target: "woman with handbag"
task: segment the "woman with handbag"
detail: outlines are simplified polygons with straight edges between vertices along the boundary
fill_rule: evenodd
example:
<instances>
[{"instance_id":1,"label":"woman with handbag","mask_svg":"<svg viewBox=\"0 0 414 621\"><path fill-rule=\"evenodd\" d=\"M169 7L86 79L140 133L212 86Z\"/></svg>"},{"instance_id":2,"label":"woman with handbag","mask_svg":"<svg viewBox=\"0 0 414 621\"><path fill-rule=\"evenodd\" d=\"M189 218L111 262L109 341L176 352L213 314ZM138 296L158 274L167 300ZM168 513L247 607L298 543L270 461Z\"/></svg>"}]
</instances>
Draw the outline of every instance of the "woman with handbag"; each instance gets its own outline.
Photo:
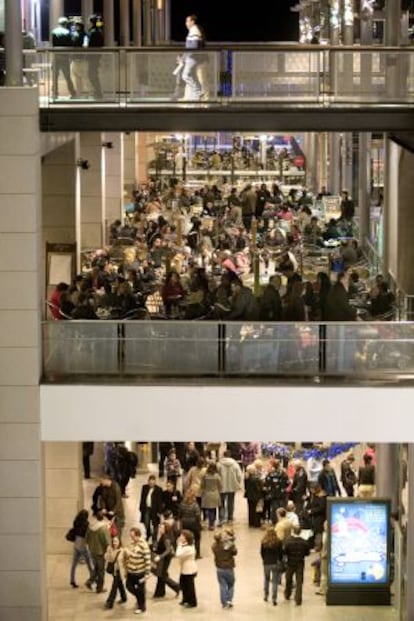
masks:
<instances>
[{"instance_id":1,"label":"woman with handbag","mask_svg":"<svg viewBox=\"0 0 414 621\"><path fill-rule=\"evenodd\" d=\"M112 540L112 545L108 547L105 557L106 565L106 572L113 576L112 586L104 607L106 609L112 609L114 604L117 592L119 591L120 598L119 603L125 603L127 600L127 596L124 584L124 581L126 576L124 560L124 551L119 538L115 536Z\"/></svg>"},{"instance_id":2,"label":"woman with handbag","mask_svg":"<svg viewBox=\"0 0 414 621\"><path fill-rule=\"evenodd\" d=\"M281 574L284 570L283 553L283 547L282 543L277 536L274 527L270 525L267 529L261 543L260 551L263 563L264 573L264 601L268 602L270 582L272 582L272 602L275 607L277 604L277 592Z\"/></svg>"},{"instance_id":3,"label":"woman with handbag","mask_svg":"<svg viewBox=\"0 0 414 621\"><path fill-rule=\"evenodd\" d=\"M91 580L93 573L93 564L86 542L86 532L89 526L88 517L88 510L81 510L74 519L72 529L68 532L67 538L70 532L70 540L73 541L73 555L70 573L70 583L73 588L78 588L75 578L75 574L76 568L82 558L84 559L88 568Z\"/></svg>"},{"instance_id":4,"label":"woman with handbag","mask_svg":"<svg viewBox=\"0 0 414 621\"><path fill-rule=\"evenodd\" d=\"M167 522L162 522L159 528L159 537L154 547L154 555L152 561L152 573L157 576L157 582L153 598L164 598L166 591L166 585L170 587L175 593L177 597L180 590L179 584L169 577L168 570L171 560L174 555L174 534L171 525Z\"/></svg>"}]
</instances>

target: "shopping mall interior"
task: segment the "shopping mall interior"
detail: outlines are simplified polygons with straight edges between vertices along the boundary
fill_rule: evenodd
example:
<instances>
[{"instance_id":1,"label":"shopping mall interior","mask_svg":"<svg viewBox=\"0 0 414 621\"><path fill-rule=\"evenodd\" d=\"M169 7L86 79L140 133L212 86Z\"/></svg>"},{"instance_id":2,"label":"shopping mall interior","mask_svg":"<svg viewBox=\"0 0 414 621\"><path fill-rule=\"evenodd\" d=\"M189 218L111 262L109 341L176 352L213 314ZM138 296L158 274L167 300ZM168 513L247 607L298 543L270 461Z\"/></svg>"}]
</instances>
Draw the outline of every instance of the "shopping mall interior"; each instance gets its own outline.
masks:
<instances>
[{"instance_id":1,"label":"shopping mall interior","mask_svg":"<svg viewBox=\"0 0 414 621\"><path fill-rule=\"evenodd\" d=\"M414 432L409 417L414 401L413 151L414 49L411 45L413 6L399 0L301 0L289 3L289 32L260 37L260 29L225 44L228 21L215 31L210 11L203 5L199 21L207 30L207 45L186 52L186 14L197 10L197 2L140 1L0 0L0 88L0 340L0 617L1 621L84 621L134 618L138 604L129 592L127 602L108 607L112 578L106 570L104 587L88 582L88 564L80 561L73 576L69 574L78 543L65 539L78 512L86 508L92 532L102 506L92 499L103 478L121 494L113 522L123 513L122 544L130 550L130 528L143 525L142 493L152 473L163 491L167 487L165 459L173 447L180 462L176 488L181 493L188 488L187 443L193 441L207 468L218 469L214 510L223 502L223 464L230 460L238 478L233 519L223 509L213 524L200 513L201 555L196 561L197 608L188 611L168 588L165 597L154 598L156 575L146 581L148 616L179 619L188 613L206 620L218 616L321 620L411 621L414 617L414 491ZM265 532L276 530L288 499L296 504L287 521L299 521L306 550L302 606L297 605L300 582L287 600L286 572L266 603L261 545ZM237 548L234 599L221 600L212 542L227 536ZM266 486L273 469L285 481L282 495L273 497ZM326 490L311 467L315 460L330 473ZM327 535L310 510L322 498ZM293 491L298 471L308 479L299 496ZM129 455L129 480L120 475L121 456ZM168 570L173 581L180 577L179 554ZM355 478L350 486L343 469L345 461ZM260 495L250 499L252 478L256 480ZM109 537L111 522L104 517L105 533Z\"/></svg>"}]
</instances>

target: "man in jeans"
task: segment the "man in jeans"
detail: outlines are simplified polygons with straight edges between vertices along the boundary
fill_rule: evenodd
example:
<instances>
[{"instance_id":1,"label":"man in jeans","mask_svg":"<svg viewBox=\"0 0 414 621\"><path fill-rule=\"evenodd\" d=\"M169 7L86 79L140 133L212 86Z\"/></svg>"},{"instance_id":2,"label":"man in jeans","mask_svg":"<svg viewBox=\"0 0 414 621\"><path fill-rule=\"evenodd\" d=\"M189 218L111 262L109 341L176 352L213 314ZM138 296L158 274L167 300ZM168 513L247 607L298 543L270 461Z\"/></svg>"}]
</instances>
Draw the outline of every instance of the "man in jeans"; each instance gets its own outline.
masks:
<instances>
[{"instance_id":1,"label":"man in jeans","mask_svg":"<svg viewBox=\"0 0 414 621\"><path fill-rule=\"evenodd\" d=\"M146 589L145 585L146 581L151 575L151 560L150 549L147 543L141 536L141 531L137 526L130 529L131 545L125 550L125 563L127 574L126 587L129 592L136 597L137 606L135 610L135 614L140 614L146 611Z\"/></svg>"},{"instance_id":2,"label":"man in jeans","mask_svg":"<svg viewBox=\"0 0 414 621\"><path fill-rule=\"evenodd\" d=\"M236 460L231 457L231 452L226 450L218 465L218 472L220 476L222 485L221 498L221 505L219 509L219 518L221 523L226 522L233 522L234 508L235 493L242 488L242 474L241 469Z\"/></svg>"},{"instance_id":3,"label":"man in jeans","mask_svg":"<svg viewBox=\"0 0 414 621\"><path fill-rule=\"evenodd\" d=\"M95 518L88 527L86 534L86 541L93 561L94 569L92 576L86 583L87 588L92 589L93 583L96 583L96 589L97 593L104 592L105 563L104 556L107 549L111 544L111 539L108 526L108 522L104 517L103 511L98 511Z\"/></svg>"},{"instance_id":4,"label":"man in jeans","mask_svg":"<svg viewBox=\"0 0 414 621\"><path fill-rule=\"evenodd\" d=\"M285 599L289 600L291 596L293 583L293 577L295 576L296 585L295 594L295 602L297 606L302 605L302 597L305 557L309 555L309 544L301 536L301 529L298 525L293 528L292 535L288 538L285 544L285 552L287 559L286 581L285 592Z\"/></svg>"}]
</instances>

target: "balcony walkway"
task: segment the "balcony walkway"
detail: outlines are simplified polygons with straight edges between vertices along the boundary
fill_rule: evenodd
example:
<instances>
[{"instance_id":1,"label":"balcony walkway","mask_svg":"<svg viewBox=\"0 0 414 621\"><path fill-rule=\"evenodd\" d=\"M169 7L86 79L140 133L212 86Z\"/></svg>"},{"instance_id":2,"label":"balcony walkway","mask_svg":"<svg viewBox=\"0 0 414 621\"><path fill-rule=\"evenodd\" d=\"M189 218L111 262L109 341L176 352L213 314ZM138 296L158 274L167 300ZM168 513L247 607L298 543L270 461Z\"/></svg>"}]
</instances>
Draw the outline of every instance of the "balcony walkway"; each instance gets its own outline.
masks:
<instances>
[{"instance_id":1,"label":"balcony walkway","mask_svg":"<svg viewBox=\"0 0 414 621\"><path fill-rule=\"evenodd\" d=\"M291 131L401 131L414 129L414 48L303 46L226 46L216 49L208 48L203 63L207 93L201 102L184 90L184 83L176 80L174 73L177 57L184 48L106 48L75 51L56 48L25 54L27 83L37 83L39 87L40 123L42 131L152 131L215 131L225 129L231 131L268 131L272 129ZM70 68L74 86L67 84L60 69L63 64ZM88 80L93 68L98 80Z\"/></svg>"}]
</instances>

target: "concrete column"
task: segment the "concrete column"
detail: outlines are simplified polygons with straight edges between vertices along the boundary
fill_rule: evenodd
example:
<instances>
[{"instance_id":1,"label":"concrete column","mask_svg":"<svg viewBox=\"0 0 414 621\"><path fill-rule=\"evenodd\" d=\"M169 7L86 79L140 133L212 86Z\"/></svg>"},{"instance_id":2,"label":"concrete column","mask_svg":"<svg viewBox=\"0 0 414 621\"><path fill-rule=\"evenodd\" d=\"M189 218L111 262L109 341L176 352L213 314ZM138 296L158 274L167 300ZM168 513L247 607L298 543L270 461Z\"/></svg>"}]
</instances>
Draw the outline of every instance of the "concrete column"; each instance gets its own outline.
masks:
<instances>
[{"instance_id":1,"label":"concrete column","mask_svg":"<svg viewBox=\"0 0 414 621\"><path fill-rule=\"evenodd\" d=\"M375 446L376 462L376 493L377 497L389 498L391 501L391 510L396 510L398 506L399 486L399 445L388 443L377 443Z\"/></svg>"},{"instance_id":2,"label":"concrete column","mask_svg":"<svg viewBox=\"0 0 414 621\"><path fill-rule=\"evenodd\" d=\"M129 6L129 0L120 0L120 47L126 47L130 45L130 29Z\"/></svg>"},{"instance_id":3,"label":"concrete column","mask_svg":"<svg viewBox=\"0 0 414 621\"><path fill-rule=\"evenodd\" d=\"M64 5L64 0L49 0L49 32L51 32L53 28L55 28L58 22L59 17L65 16Z\"/></svg>"},{"instance_id":4,"label":"concrete column","mask_svg":"<svg viewBox=\"0 0 414 621\"><path fill-rule=\"evenodd\" d=\"M369 236L371 192L371 168L370 164L371 154L371 134L364 132L359 135L359 194L358 198L359 230L359 237L361 242Z\"/></svg>"},{"instance_id":5,"label":"concrete column","mask_svg":"<svg viewBox=\"0 0 414 621\"><path fill-rule=\"evenodd\" d=\"M414 516L414 444L408 444L408 518L407 539L406 562L405 572L407 576L406 585L407 590L406 597L406 619L414 619L414 581L411 579L414 574L414 529L412 523Z\"/></svg>"},{"instance_id":6,"label":"concrete column","mask_svg":"<svg viewBox=\"0 0 414 621\"><path fill-rule=\"evenodd\" d=\"M93 0L82 0L81 5L81 10L83 19L87 30L89 23L89 18L94 12L94 4Z\"/></svg>"},{"instance_id":7,"label":"concrete column","mask_svg":"<svg viewBox=\"0 0 414 621\"><path fill-rule=\"evenodd\" d=\"M317 134L314 132L306 132L304 135L304 151L306 159L306 185L310 190L315 192L318 190L317 175Z\"/></svg>"},{"instance_id":8,"label":"concrete column","mask_svg":"<svg viewBox=\"0 0 414 621\"><path fill-rule=\"evenodd\" d=\"M164 30L164 34L165 42L169 43L170 41L171 43L171 0L164 0L164 17L165 21Z\"/></svg>"},{"instance_id":9,"label":"concrete column","mask_svg":"<svg viewBox=\"0 0 414 621\"><path fill-rule=\"evenodd\" d=\"M23 64L22 37L21 33L22 29L22 20L21 5L19 1L13 0L5 0L5 46L7 50L6 59L6 86L23 86Z\"/></svg>"},{"instance_id":10,"label":"concrete column","mask_svg":"<svg viewBox=\"0 0 414 621\"><path fill-rule=\"evenodd\" d=\"M44 252L46 242L53 243L75 243L75 187L76 171L75 144L73 140L47 154L42 161L42 252Z\"/></svg>"},{"instance_id":11,"label":"concrete column","mask_svg":"<svg viewBox=\"0 0 414 621\"><path fill-rule=\"evenodd\" d=\"M397 250L398 254L397 271L397 280L401 288L408 294L414 294L414 272L412 268L414 257L414 249L412 241L412 233L414 226L413 197L414 189L413 169L414 163L414 154L405 149L401 149L400 152L398 174L398 241Z\"/></svg>"},{"instance_id":12,"label":"concrete column","mask_svg":"<svg viewBox=\"0 0 414 621\"><path fill-rule=\"evenodd\" d=\"M352 156L353 140L352 132L345 132L342 134L341 153L341 184L342 188L347 189L351 195L352 194L353 178Z\"/></svg>"},{"instance_id":13,"label":"concrete column","mask_svg":"<svg viewBox=\"0 0 414 621\"><path fill-rule=\"evenodd\" d=\"M88 161L90 166L89 170L80 170L81 184L81 217L82 239L82 248L89 248L98 247L103 244L102 233L102 140L100 132L82 132L80 135L80 154L81 158Z\"/></svg>"},{"instance_id":14,"label":"concrete column","mask_svg":"<svg viewBox=\"0 0 414 621\"><path fill-rule=\"evenodd\" d=\"M8 293L0 296L0 547L2 551L0 569L0 620L5 621L27 620L40 621L46 618L43 584L44 555L43 550L41 461L40 444L39 380L41 373L40 326L41 314L39 241L41 204L40 137L38 122L38 96L37 89L0 88L0 229L0 290Z\"/></svg>"},{"instance_id":15,"label":"concrete column","mask_svg":"<svg viewBox=\"0 0 414 621\"><path fill-rule=\"evenodd\" d=\"M123 163L124 165L123 186L126 192L130 195L137 181L137 175L136 150L135 146L136 140L136 132L130 132L123 135L124 151Z\"/></svg>"},{"instance_id":16,"label":"concrete column","mask_svg":"<svg viewBox=\"0 0 414 621\"><path fill-rule=\"evenodd\" d=\"M115 46L114 19L114 0L104 0L103 7L104 33L104 42L106 47L111 47Z\"/></svg>"},{"instance_id":17,"label":"concrete column","mask_svg":"<svg viewBox=\"0 0 414 621\"><path fill-rule=\"evenodd\" d=\"M46 442L43 447L44 469L46 554L72 554L72 545L65 540L65 534L70 527L75 516L80 509L84 508L82 484L82 444L77 442Z\"/></svg>"},{"instance_id":18,"label":"concrete column","mask_svg":"<svg viewBox=\"0 0 414 621\"><path fill-rule=\"evenodd\" d=\"M385 169L384 182L384 198L382 210L383 215L382 238L380 247L382 256L383 270L384 274L391 273L396 276L398 271L398 250L399 204L398 190L399 180L398 178L399 160L401 148L388 138L385 139L385 158L384 165ZM404 249L405 252L409 249Z\"/></svg>"},{"instance_id":19,"label":"concrete column","mask_svg":"<svg viewBox=\"0 0 414 621\"><path fill-rule=\"evenodd\" d=\"M119 219L123 211L123 194L122 169L122 164L121 155L122 155L121 142L122 134L114 132L105 132L105 141L112 142L112 148L105 148L105 154L106 166L103 175L106 180L106 203L105 207L106 223L106 231L108 231L108 225L116 219Z\"/></svg>"},{"instance_id":20,"label":"concrete column","mask_svg":"<svg viewBox=\"0 0 414 621\"><path fill-rule=\"evenodd\" d=\"M142 46L142 0L133 0L133 43L136 48Z\"/></svg>"},{"instance_id":21,"label":"concrete column","mask_svg":"<svg viewBox=\"0 0 414 621\"><path fill-rule=\"evenodd\" d=\"M330 132L328 141L329 167L329 182L328 184L330 192L335 195L339 194L340 190L340 134L337 132Z\"/></svg>"},{"instance_id":22,"label":"concrete column","mask_svg":"<svg viewBox=\"0 0 414 621\"><path fill-rule=\"evenodd\" d=\"M144 16L143 23L144 31L143 33L144 45L149 46L153 45L153 36L152 31L153 33L152 22L152 0L143 0L143 18Z\"/></svg>"},{"instance_id":23,"label":"concrete column","mask_svg":"<svg viewBox=\"0 0 414 621\"><path fill-rule=\"evenodd\" d=\"M135 135L137 136L136 150L137 166L137 179L138 183L145 183L148 179L148 149L147 145L151 140L151 134L143 132L139 132Z\"/></svg>"},{"instance_id":24,"label":"concrete column","mask_svg":"<svg viewBox=\"0 0 414 621\"><path fill-rule=\"evenodd\" d=\"M388 46L398 46L400 42L401 26L401 0L387 0L385 4L385 44Z\"/></svg>"}]
</instances>

